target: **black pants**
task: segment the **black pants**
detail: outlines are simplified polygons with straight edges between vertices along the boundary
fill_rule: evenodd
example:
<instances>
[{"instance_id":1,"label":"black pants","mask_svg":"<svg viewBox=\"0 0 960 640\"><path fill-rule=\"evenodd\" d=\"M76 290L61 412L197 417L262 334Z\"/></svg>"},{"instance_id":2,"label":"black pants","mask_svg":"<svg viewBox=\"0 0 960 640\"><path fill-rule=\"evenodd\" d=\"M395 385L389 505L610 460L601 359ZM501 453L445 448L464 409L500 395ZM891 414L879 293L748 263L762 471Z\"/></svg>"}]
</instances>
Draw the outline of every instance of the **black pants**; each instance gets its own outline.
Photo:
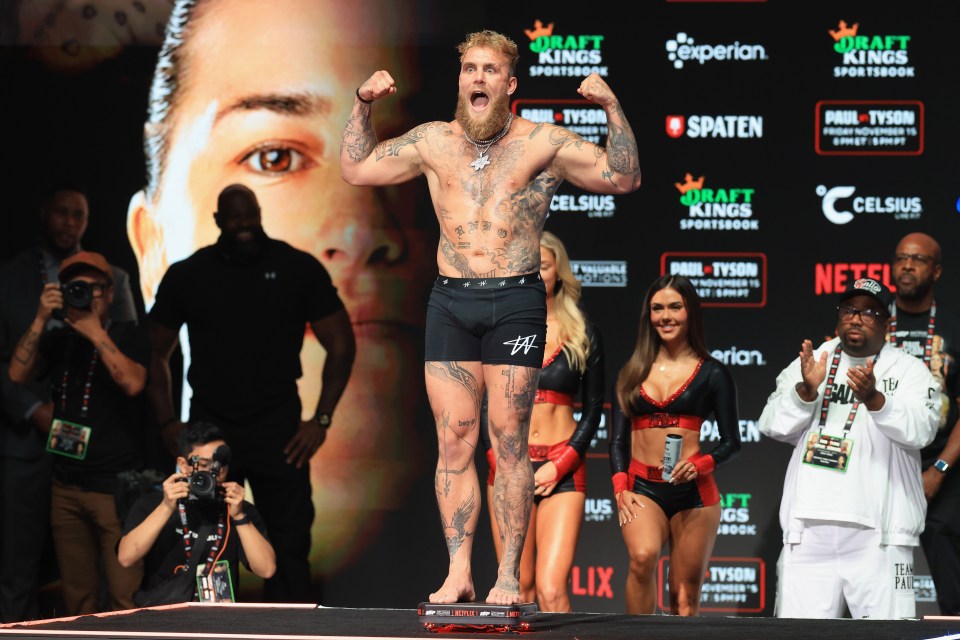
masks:
<instances>
[{"instance_id":1,"label":"black pants","mask_svg":"<svg viewBox=\"0 0 960 640\"><path fill-rule=\"evenodd\" d=\"M269 539L277 555L277 569L275 575L265 582L263 598L267 602L317 602L311 578L309 559L314 512L308 464L299 469L287 463L283 450L300 425L301 404L298 397L258 413L252 421L241 423L231 422L204 410L203 405L195 401L191 406L191 421L205 421L218 425L224 430L232 455L229 471L229 480L241 483L249 481L255 504L267 527Z\"/></svg>"},{"instance_id":2,"label":"black pants","mask_svg":"<svg viewBox=\"0 0 960 640\"><path fill-rule=\"evenodd\" d=\"M925 529L920 538L937 592L939 607L942 615L960 615L960 473L952 468L945 478L938 493L928 507Z\"/></svg>"},{"instance_id":3,"label":"black pants","mask_svg":"<svg viewBox=\"0 0 960 640\"><path fill-rule=\"evenodd\" d=\"M38 458L31 460L0 456L0 622L15 622L39 618L37 598L45 549L50 547L50 500L52 463L50 454L45 453Z\"/></svg>"}]
</instances>

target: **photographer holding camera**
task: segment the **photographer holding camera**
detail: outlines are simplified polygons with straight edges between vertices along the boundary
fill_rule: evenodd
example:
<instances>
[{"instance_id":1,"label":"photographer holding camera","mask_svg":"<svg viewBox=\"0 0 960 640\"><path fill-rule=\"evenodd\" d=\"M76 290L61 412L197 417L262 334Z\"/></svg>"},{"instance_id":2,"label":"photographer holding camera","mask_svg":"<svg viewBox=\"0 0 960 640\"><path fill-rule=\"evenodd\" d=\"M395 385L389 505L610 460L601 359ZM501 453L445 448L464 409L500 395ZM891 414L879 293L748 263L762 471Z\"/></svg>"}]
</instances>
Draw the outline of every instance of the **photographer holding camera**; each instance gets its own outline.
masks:
<instances>
[{"instance_id":1,"label":"photographer holding camera","mask_svg":"<svg viewBox=\"0 0 960 640\"><path fill-rule=\"evenodd\" d=\"M162 491L142 496L132 507L117 548L117 556L121 565L132 566L143 558L145 563L144 583L133 599L139 607L181 602L234 600L239 577L239 561L259 577L269 579L276 571L276 553L265 535L266 527L254 505L245 500L245 488L238 483L226 481L230 452L221 429L212 423L199 422L183 427L178 438L177 471L164 481Z\"/></svg>"},{"instance_id":2,"label":"photographer holding camera","mask_svg":"<svg viewBox=\"0 0 960 640\"><path fill-rule=\"evenodd\" d=\"M82 186L71 182L57 181L48 184L38 200L37 239L5 262L0 270L0 379L3 407L0 413L0 576L0 623L33 619L40 615L37 596L41 582L56 576L56 568L43 562L50 539L50 500L53 456L44 449L51 425L53 408L47 379L36 379L26 384L13 384L7 373L13 349L34 320L38 300L45 284L58 281L61 262L83 249L81 245L91 214L87 193ZM109 314L115 322L136 320L138 315L128 272L110 264L114 295ZM61 326L62 322L53 319L44 327L48 330Z\"/></svg>"},{"instance_id":3,"label":"photographer holding camera","mask_svg":"<svg viewBox=\"0 0 960 640\"><path fill-rule=\"evenodd\" d=\"M73 615L132 608L132 594L141 580L141 565L121 566L114 554L102 552L113 548L120 536L121 526L117 502L118 474L141 469L144 442L142 393L146 384L150 350L145 331L134 322L112 321L109 314L114 292L110 266L101 254L81 251L62 261L58 275L61 284L45 283L34 319L16 345L9 367L10 380L20 385L49 375L49 396L53 401L52 420L45 448L53 458L53 479L50 491L50 519L54 544L60 570L66 614ZM109 603L99 603L101 566L109 594ZM47 330L46 326L55 313L64 319L64 325Z\"/></svg>"}]
</instances>

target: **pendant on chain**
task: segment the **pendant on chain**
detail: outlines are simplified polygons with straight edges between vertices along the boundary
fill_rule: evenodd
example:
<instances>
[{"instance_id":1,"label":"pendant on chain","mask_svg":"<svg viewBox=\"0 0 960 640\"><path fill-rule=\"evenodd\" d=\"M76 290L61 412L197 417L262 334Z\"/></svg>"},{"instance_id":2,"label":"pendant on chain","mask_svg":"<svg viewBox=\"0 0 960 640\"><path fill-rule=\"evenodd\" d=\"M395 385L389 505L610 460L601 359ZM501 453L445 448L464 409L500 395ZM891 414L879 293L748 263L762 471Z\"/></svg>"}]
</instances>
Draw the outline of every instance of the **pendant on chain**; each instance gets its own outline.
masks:
<instances>
[{"instance_id":1,"label":"pendant on chain","mask_svg":"<svg viewBox=\"0 0 960 640\"><path fill-rule=\"evenodd\" d=\"M479 171L491 163L488 157L481 153L470 165L475 171Z\"/></svg>"}]
</instances>

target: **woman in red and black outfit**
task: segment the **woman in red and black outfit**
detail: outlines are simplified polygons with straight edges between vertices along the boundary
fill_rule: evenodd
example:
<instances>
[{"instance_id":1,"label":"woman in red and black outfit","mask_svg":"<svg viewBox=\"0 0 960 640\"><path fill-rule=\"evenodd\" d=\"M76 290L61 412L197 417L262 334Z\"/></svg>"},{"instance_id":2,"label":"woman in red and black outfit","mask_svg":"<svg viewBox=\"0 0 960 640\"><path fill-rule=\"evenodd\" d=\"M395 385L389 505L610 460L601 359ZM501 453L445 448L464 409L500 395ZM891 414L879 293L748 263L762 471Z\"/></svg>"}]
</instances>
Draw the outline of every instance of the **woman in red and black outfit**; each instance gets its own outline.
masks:
<instances>
[{"instance_id":1,"label":"woman in red and black outfit","mask_svg":"<svg viewBox=\"0 0 960 640\"><path fill-rule=\"evenodd\" d=\"M703 579L715 541L721 513L719 493L712 471L739 454L741 447L735 383L726 367L707 353L699 298L692 284L682 276L662 276L651 285L644 298L636 348L617 378L610 445L610 459L622 533L629 555L629 570L625 592L628 613L655 613L657 564L663 547L670 542L670 569L669 573L670 613L681 615L698 615ZM669 433L682 437L681 454L668 482L663 479L664 444ZM713 414L721 441L708 454L700 451L700 425Z\"/></svg>"},{"instance_id":2,"label":"woman in red and black outfit","mask_svg":"<svg viewBox=\"0 0 960 640\"><path fill-rule=\"evenodd\" d=\"M529 449L535 473L534 503L520 565L520 590L523 601L537 601L540 611L569 612L571 608L568 586L586 500L586 472L583 461L601 420L605 381L602 344L597 328L585 318L579 307L581 286L573 274L565 247L554 234L545 231L541 238L541 274L547 293L547 331L544 358L530 424ZM491 470L488 479L488 505L493 503L494 457L487 430L497 426L487 424L486 413L481 414L481 433ZM490 509L494 543L499 560L503 546L495 520ZM579 395L582 413L578 421L574 419L574 403Z\"/></svg>"}]
</instances>

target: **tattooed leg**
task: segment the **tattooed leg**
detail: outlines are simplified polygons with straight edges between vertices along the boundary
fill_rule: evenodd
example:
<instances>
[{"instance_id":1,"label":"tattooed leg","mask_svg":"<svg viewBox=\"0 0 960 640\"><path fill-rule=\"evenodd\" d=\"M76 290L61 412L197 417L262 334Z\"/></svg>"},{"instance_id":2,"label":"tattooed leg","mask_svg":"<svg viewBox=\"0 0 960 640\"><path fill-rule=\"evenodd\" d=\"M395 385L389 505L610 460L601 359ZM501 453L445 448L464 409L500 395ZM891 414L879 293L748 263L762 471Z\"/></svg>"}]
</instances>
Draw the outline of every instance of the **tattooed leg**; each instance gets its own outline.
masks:
<instances>
[{"instance_id":1,"label":"tattooed leg","mask_svg":"<svg viewBox=\"0 0 960 640\"><path fill-rule=\"evenodd\" d=\"M530 418L540 370L526 367L501 365L484 367L488 385L488 416L490 437L496 456L497 473L494 480L492 508L496 518L503 550L496 583L487 596L487 602L501 604L513 604L521 601L519 580L521 556L528 530L534 490L532 465L530 461L528 443Z\"/></svg>"},{"instance_id":2,"label":"tattooed leg","mask_svg":"<svg viewBox=\"0 0 960 640\"><path fill-rule=\"evenodd\" d=\"M479 437L479 421L480 403L483 391L482 367L479 362L427 362L425 368L426 386L436 425L438 441L438 459L435 478L435 489L443 531L449 554L449 568L447 577L439 589L428 597L430 602L445 603L472 601L476 599L472 576L471 561L473 541L479 516L479 501L480 491L474 456Z\"/></svg>"}]
</instances>

